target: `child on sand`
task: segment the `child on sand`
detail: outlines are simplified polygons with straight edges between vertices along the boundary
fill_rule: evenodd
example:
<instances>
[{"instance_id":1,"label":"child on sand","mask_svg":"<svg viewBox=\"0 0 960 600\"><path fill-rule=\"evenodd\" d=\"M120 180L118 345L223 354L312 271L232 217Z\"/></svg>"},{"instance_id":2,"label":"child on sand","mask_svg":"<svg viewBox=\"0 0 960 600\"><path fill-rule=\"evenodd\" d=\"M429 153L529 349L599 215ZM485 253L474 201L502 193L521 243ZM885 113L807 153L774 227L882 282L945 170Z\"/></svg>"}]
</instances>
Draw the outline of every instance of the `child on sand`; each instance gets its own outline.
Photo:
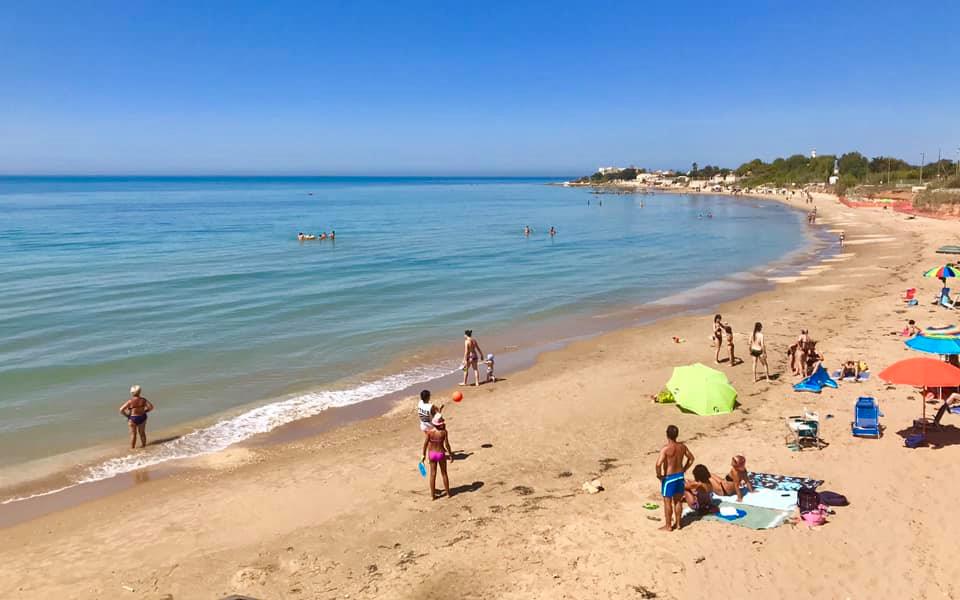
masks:
<instances>
[{"instance_id":1,"label":"child on sand","mask_svg":"<svg viewBox=\"0 0 960 600\"><path fill-rule=\"evenodd\" d=\"M678 428L674 425L669 425L666 430L667 443L660 452L656 464L656 473L661 485L661 493L664 505L665 524L659 529L666 532L681 528L682 501L685 489L685 482L684 475L694 461L694 456L684 444L677 441L679 433Z\"/></svg>"},{"instance_id":2,"label":"child on sand","mask_svg":"<svg viewBox=\"0 0 960 600\"><path fill-rule=\"evenodd\" d=\"M484 364L486 368L486 382L496 382L497 380L494 372L495 362L495 357L492 353L487 355Z\"/></svg>"},{"instance_id":3,"label":"child on sand","mask_svg":"<svg viewBox=\"0 0 960 600\"><path fill-rule=\"evenodd\" d=\"M727 336L727 343L729 350L729 361L731 366L736 366L736 361L734 349L733 331L731 326L728 324L724 324L724 330Z\"/></svg>"}]
</instances>

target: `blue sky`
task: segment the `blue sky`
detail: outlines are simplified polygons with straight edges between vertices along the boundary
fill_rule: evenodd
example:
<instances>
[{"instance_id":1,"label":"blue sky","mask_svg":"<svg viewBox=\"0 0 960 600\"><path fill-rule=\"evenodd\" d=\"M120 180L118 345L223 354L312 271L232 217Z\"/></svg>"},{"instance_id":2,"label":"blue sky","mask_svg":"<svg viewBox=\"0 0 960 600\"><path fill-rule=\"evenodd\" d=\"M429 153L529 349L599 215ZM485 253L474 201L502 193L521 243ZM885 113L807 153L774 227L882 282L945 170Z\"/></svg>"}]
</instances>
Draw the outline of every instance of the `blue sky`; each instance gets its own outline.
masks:
<instances>
[{"instance_id":1,"label":"blue sky","mask_svg":"<svg viewBox=\"0 0 960 600\"><path fill-rule=\"evenodd\" d=\"M869 155L894 154L918 163L923 150L934 161L939 147L954 160L960 143L960 3L946 3L740 2L614 3L512 2L127 2L7 2L0 14L0 174L581 174L607 164L667 167L713 164L733 166L750 159L817 151L827 153L857 149Z\"/></svg>"}]
</instances>

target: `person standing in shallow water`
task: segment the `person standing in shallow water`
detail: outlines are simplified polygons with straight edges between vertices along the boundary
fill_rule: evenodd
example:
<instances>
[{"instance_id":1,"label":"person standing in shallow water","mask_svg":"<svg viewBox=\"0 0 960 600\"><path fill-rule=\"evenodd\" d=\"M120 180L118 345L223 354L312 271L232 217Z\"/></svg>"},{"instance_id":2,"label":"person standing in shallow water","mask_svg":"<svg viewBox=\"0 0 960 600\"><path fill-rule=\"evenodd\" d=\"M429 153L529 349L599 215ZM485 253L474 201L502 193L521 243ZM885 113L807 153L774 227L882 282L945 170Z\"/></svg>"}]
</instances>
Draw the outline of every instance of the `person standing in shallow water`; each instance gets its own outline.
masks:
<instances>
[{"instance_id":1,"label":"person standing in shallow water","mask_svg":"<svg viewBox=\"0 0 960 600\"><path fill-rule=\"evenodd\" d=\"M466 386L468 381L469 373L472 368L475 374L475 386L481 385L479 370L479 359L483 354L478 343L472 336L474 330L464 330L464 354L463 359L464 377L461 385Z\"/></svg>"},{"instance_id":2,"label":"person standing in shallow water","mask_svg":"<svg viewBox=\"0 0 960 600\"><path fill-rule=\"evenodd\" d=\"M147 419L147 414L154 409L154 405L148 400L141 396L141 387L138 385L133 385L130 390L131 397L120 407L120 413L127 418L130 432L130 445L131 449L135 448L138 433L141 441L141 448L145 447L146 441L145 426Z\"/></svg>"}]
</instances>

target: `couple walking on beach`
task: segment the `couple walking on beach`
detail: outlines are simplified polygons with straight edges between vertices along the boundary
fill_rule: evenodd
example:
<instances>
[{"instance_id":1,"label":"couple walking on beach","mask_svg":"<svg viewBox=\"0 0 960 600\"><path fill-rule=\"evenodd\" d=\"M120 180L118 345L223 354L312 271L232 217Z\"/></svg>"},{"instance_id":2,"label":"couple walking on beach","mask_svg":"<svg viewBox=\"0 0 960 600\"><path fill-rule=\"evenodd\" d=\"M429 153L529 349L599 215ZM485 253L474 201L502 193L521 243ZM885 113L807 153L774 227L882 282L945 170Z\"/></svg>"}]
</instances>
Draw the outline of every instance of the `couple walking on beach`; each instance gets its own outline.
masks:
<instances>
[{"instance_id":1,"label":"couple walking on beach","mask_svg":"<svg viewBox=\"0 0 960 600\"><path fill-rule=\"evenodd\" d=\"M726 336L726 343L729 353L729 365L736 366L738 360L735 355L735 347L732 326L728 323L724 323L721 314L715 314L713 324L713 338L716 345L716 363L722 363L720 355L724 345L724 336ZM750 340L750 353L753 360L753 372L754 382L758 381L758 366L763 366L766 380L770 379L762 322L756 322Z\"/></svg>"}]
</instances>

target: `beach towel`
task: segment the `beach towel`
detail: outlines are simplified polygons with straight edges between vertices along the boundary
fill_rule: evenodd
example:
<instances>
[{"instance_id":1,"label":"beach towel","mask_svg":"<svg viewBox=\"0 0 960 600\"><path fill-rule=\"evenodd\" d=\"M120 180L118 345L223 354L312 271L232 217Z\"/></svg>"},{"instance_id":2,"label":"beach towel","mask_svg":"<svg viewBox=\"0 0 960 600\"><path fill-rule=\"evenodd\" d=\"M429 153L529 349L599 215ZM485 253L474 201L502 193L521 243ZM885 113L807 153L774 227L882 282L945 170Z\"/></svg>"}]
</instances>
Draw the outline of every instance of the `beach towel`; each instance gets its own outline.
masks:
<instances>
[{"instance_id":1,"label":"beach towel","mask_svg":"<svg viewBox=\"0 0 960 600\"><path fill-rule=\"evenodd\" d=\"M685 506L682 516L685 525L690 522L700 520L727 523L755 530L771 529L783 524L790 518L792 511L778 510L750 506L730 505L724 502L715 500L714 504L719 508L729 506L738 511L738 517L733 519L725 517L718 513L702 514L692 510Z\"/></svg>"},{"instance_id":2,"label":"beach towel","mask_svg":"<svg viewBox=\"0 0 960 600\"><path fill-rule=\"evenodd\" d=\"M807 478L787 476L777 474L773 474L754 472L750 473L751 482L755 488L763 488L787 491L796 491L803 487L807 487L815 489L824 483L822 480L815 480Z\"/></svg>"},{"instance_id":3,"label":"beach towel","mask_svg":"<svg viewBox=\"0 0 960 600\"><path fill-rule=\"evenodd\" d=\"M739 508L763 508L782 511L791 511L797 504L797 490L784 490L764 488L755 485L754 492L745 492L742 502L738 502L735 495L727 496L716 496L720 501L728 505L733 505Z\"/></svg>"}]
</instances>

